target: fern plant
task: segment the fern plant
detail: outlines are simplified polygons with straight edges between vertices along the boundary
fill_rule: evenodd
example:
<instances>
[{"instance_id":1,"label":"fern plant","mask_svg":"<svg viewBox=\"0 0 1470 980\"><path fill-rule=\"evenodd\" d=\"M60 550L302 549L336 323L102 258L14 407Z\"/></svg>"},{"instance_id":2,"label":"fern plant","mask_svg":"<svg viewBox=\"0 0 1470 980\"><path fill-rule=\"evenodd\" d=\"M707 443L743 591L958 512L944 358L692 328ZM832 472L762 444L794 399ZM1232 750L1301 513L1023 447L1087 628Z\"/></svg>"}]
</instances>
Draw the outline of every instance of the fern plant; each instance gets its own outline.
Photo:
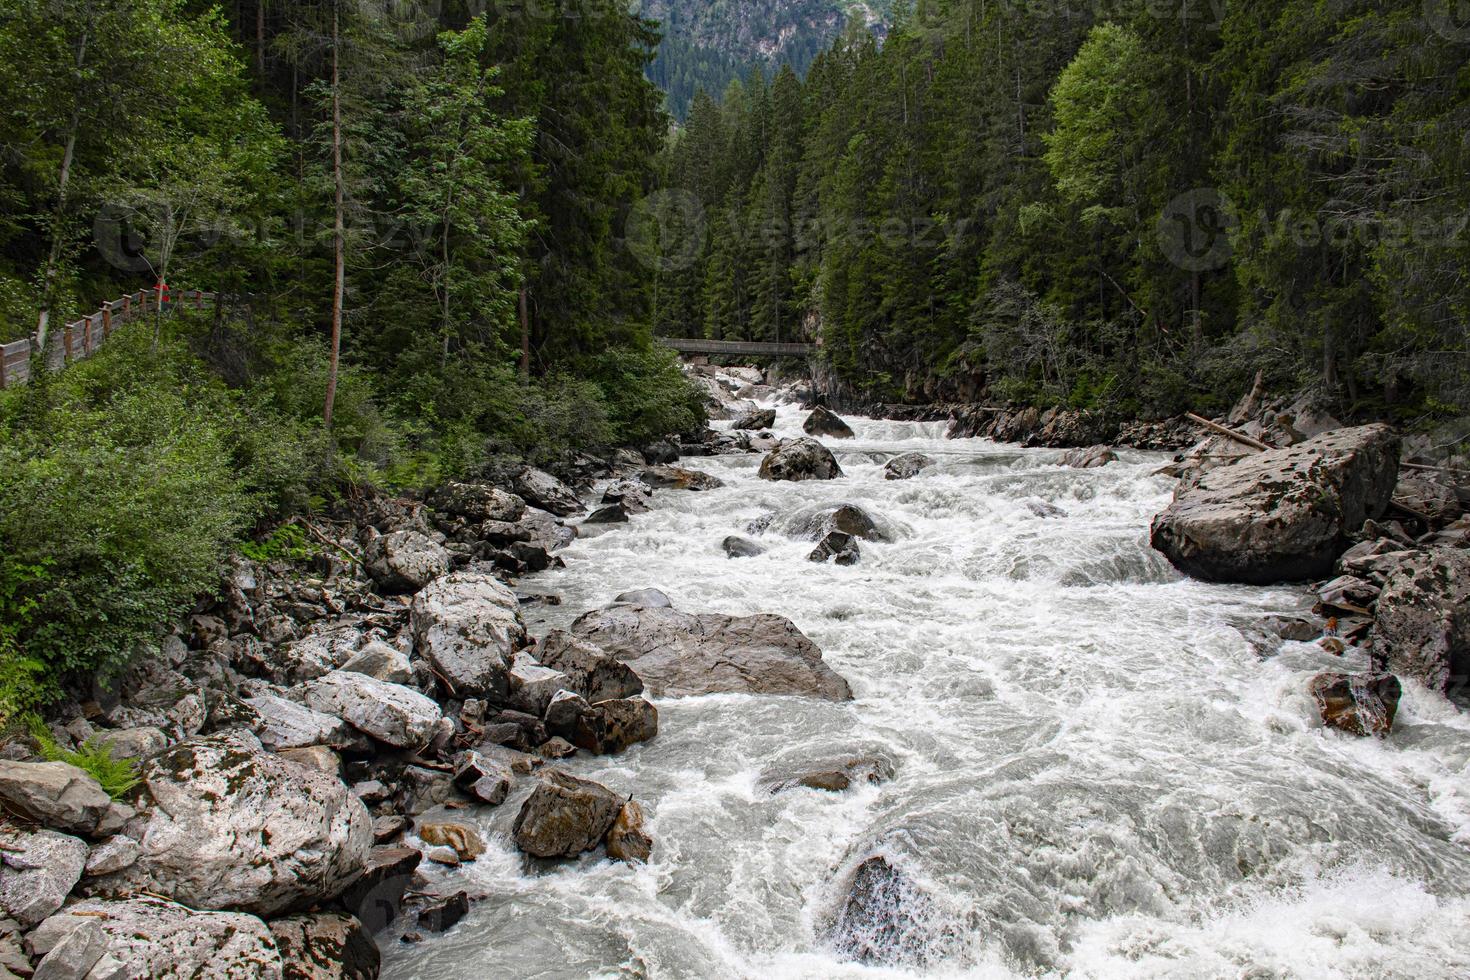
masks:
<instances>
[{"instance_id":1,"label":"fern plant","mask_svg":"<svg viewBox=\"0 0 1470 980\"><path fill-rule=\"evenodd\" d=\"M49 761L67 763L88 772L114 800L121 799L140 783L136 759L114 757L112 745L94 735L85 740L76 751L62 749L44 726L36 719L30 725L32 736L37 743L42 757Z\"/></svg>"}]
</instances>

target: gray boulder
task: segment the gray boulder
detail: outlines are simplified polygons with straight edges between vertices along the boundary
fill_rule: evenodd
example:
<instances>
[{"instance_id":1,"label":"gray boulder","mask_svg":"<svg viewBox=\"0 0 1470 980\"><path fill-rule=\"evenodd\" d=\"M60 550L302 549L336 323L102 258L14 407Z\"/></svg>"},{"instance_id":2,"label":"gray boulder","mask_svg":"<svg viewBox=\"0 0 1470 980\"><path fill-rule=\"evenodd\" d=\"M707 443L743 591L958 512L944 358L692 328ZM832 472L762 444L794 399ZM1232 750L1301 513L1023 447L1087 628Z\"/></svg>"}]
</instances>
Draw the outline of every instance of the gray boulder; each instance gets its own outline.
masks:
<instances>
[{"instance_id":1,"label":"gray boulder","mask_svg":"<svg viewBox=\"0 0 1470 980\"><path fill-rule=\"evenodd\" d=\"M1106 445L1095 445L1090 447L1073 449L1064 454L1062 463L1070 467L1087 469L1101 467L1118 459L1116 452Z\"/></svg>"},{"instance_id":2,"label":"gray boulder","mask_svg":"<svg viewBox=\"0 0 1470 980\"><path fill-rule=\"evenodd\" d=\"M584 512L585 508L573 490L553 476L534 467L527 466L521 469L514 478L513 483L516 493L528 503L535 507L561 517L571 516Z\"/></svg>"},{"instance_id":3,"label":"gray boulder","mask_svg":"<svg viewBox=\"0 0 1470 980\"><path fill-rule=\"evenodd\" d=\"M623 799L599 783L575 777L556 769L542 771L536 787L524 803L513 824L512 834L515 844L524 852L540 858L572 857L597 847L613 825L624 803Z\"/></svg>"},{"instance_id":4,"label":"gray boulder","mask_svg":"<svg viewBox=\"0 0 1470 980\"><path fill-rule=\"evenodd\" d=\"M893 541L899 533L888 521L875 518L860 506L850 503L836 504L820 504L804 507L774 523L772 529L797 538L818 541L832 532L840 532L852 537L870 541L884 542Z\"/></svg>"},{"instance_id":5,"label":"gray boulder","mask_svg":"<svg viewBox=\"0 0 1470 980\"><path fill-rule=\"evenodd\" d=\"M109 838L91 849L85 864L85 875L98 876L117 872L132 866L136 861L141 852L138 842L131 837L119 834Z\"/></svg>"},{"instance_id":6,"label":"gray boulder","mask_svg":"<svg viewBox=\"0 0 1470 980\"><path fill-rule=\"evenodd\" d=\"M368 675L345 671L337 671L309 683L303 691L307 705L318 712L338 717L360 731L385 744L400 748L420 748L427 744L437 732L441 715L438 705L430 698L406 686L380 681Z\"/></svg>"},{"instance_id":7,"label":"gray boulder","mask_svg":"<svg viewBox=\"0 0 1470 980\"><path fill-rule=\"evenodd\" d=\"M759 476L764 479L789 481L828 480L842 476L843 472L831 452L813 438L786 440L763 459L759 471Z\"/></svg>"},{"instance_id":8,"label":"gray boulder","mask_svg":"<svg viewBox=\"0 0 1470 980\"><path fill-rule=\"evenodd\" d=\"M917 452L903 454L888 461L885 466L885 480L902 480L912 478L925 469L935 465L935 461L929 456Z\"/></svg>"},{"instance_id":9,"label":"gray boulder","mask_svg":"<svg viewBox=\"0 0 1470 980\"><path fill-rule=\"evenodd\" d=\"M1259 584L1324 577L1349 544L1349 538L1367 519L1379 517L1388 505L1397 478L1399 439L1386 425L1372 425L1329 432L1289 448L1258 453L1209 471L1192 487L1180 486L1171 505L1153 520L1150 543L1184 573L1207 580Z\"/></svg>"},{"instance_id":10,"label":"gray boulder","mask_svg":"<svg viewBox=\"0 0 1470 980\"><path fill-rule=\"evenodd\" d=\"M658 734L657 711L651 703L641 698L610 699L593 703L576 718L570 742L597 755L616 754L637 743L650 740Z\"/></svg>"},{"instance_id":11,"label":"gray boulder","mask_svg":"<svg viewBox=\"0 0 1470 980\"><path fill-rule=\"evenodd\" d=\"M1399 560L1391 567L1375 607L1374 651L1397 673L1417 678L1433 690L1447 692L1463 686L1470 673L1470 551L1457 548L1435 548L1429 550L1399 553Z\"/></svg>"},{"instance_id":12,"label":"gray boulder","mask_svg":"<svg viewBox=\"0 0 1470 980\"><path fill-rule=\"evenodd\" d=\"M841 531L832 531L824 535L815 548L807 557L809 561L820 563L831 561L838 565L847 566L854 565L860 560L861 551L853 536Z\"/></svg>"},{"instance_id":13,"label":"gray boulder","mask_svg":"<svg viewBox=\"0 0 1470 980\"><path fill-rule=\"evenodd\" d=\"M817 406L811 412L803 424L803 431L812 436L825 436L839 438L850 438L854 436L854 432L846 422L824 406Z\"/></svg>"},{"instance_id":14,"label":"gray boulder","mask_svg":"<svg viewBox=\"0 0 1470 980\"><path fill-rule=\"evenodd\" d=\"M344 671L363 674L394 684L405 684L413 681L413 673L408 657L394 647L380 641L371 641L344 663L340 669Z\"/></svg>"},{"instance_id":15,"label":"gray boulder","mask_svg":"<svg viewBox=\"0 0 1470 980\"><path fill-rule=\"evenodd\" d=\"M754 557L764 553L766 549L751 539L737 535L731 535L722 540L721 546L728 558Z\"/></svg>"},{"instance_id":16,"label":"gray boulder","mask_svg":"<svg viewBox=\"0 0 1470 980\"><path fill-rule=\"evenodd\" d=\"M880 756L862 756L815 762L800 766L774 767L762 773L758 784L774 794L797 786L829 792L843 792L856 785L881 783L894 776L894 765L890 759Z\"/></svg>"},{"instance_id":17,"label":"gray boulder","mask_svg":"<svg viewBox=\"0 0 1470 980\"><path fill-rule=\"evenodd\" d=\"M491 574L467 569L440 578L414 596L411 607L411 625L416 647L455 696L505 698L509 689L508 673L513 653L525 644L526 634L515 594Z\"/></svg>"},{"instance_id":18,"label":"gray boulder","mask_svg":"<svg viewBox=\"0 0 1470 980\"><path fill-rule=\"evenodd\" d=\"M61 762L32 763L0 760L0 802L9 811L49 827L73 833L92 835L109 822L113 801L92 776L80 768Z\"/></svg>"},{"instance_id":19,"label":"gray boulder","mask_svg":"<svg viewBox=\"0 0 1470 980\"><path fill-rule=\"evenodd\" d=\"M59 940L37 965L31 980L82 980L104 956L108 947L108 939L97 922L84 922Z\"/></svg>"},{"instance_id":20,"label":"gray boulder","mask_svg":"<svg viewBox=\"0 0 1470 980\"><path fill-rule=\"evenodd\" d=\"M342 719L274 695L263 694L244 700L254 711L257 719L254 729L263 746L273 751L323 745L344 745L352 738Z\"/></svg>"},{"instance_id":21,"label":"gray boulder","mask_svg":"<svg viewBox=\"0 0 1470 980\"><path fill-rule=\"evenodd\" d=\"M668 596L660 590L655 588L646 588L619 593L615 598L613 602L641 606L672 608L672 602Z\"/></svg>"},{"instance_id":22,"label":"gray boulder","mask_svg":"<svg viewBox=\"0 0 1470 980\"><path fill-rule=\"evenodd\" d=\"M258 917L244 914L193 910L182 905L149 896L127 900L84 900L47 920L32 938L48 949L56 949L79 928L100 927L107 947L89 975L96 980L283 980L281 959L270 931Z\"/></svg>"},{"instance_id":23,"label":"gray boulder","mask_svg":"<svg viewBox=\"0 0 1470 980\"><path fill-rule=\"evenodd\" d=\"M482 802L491 805L497 805L505 800L514 781L514 774L509 765L503 760L482 752L470 751L464 753L456 762L454 778L455 785Z\"/></svg>"},{"instance_id":24,"label":"gray boulder","mask_svg":"<svg viewBox=\"0 0 1470 980\"><path fill-rule=\"evenodd\" d=\"M742 414L732 423L732 430L764 430L774 427L776 420L776 410L769 409L753 409Z\"/></svg>"},{"instance_id":25,"label":"gray boulder","mask_svg":"<svg viewBox=\"0 0 1470 980\"><path fill-rule=\"evenodd\" d=\"M700 471L671 466L650 466L641 471L640 480L644 483L653 488L701 491L716 489L724 486L723 481L713 475Z\"/></svg>"},{"instance_id":26,"label":"gray boulder","mask_svg":"<svg viewBox=\"0 0 1470 980\"><path fill-rule=\"evenodd\" d=\"M46 829L29 833L0 826L0 888L0 910L28 930L59 909L83 873L88 854L88 844L76 838Z\"/></svg>"},{"instance_id":27,"label":"gray boulder","mask_svg":"<svg viewBox=\"0 0 1470 980\"><path fill-rule=\"evenodd\" d=\"M520 520L525 512L525 502L519 497L491 485L450 482L441 487L431 496L430 501L436 510L474 522L495 521L512 523Z\"/></svg>"},{"instance_id":28,"label":"gray boulder","mask_svg":"<svg viewBox=\"0 0 1470 980\"><path fill-rule=\"evenodd\" d=\"M368 572L381 590L392 593L410 593L418 591L435 578L447 572L449 565L448 553L442 545L416 530L399 530L375 538L364 550L365 564Z\"/></svg>"},{"instance_id":29,"label":"gray boulder","mask_svg":"<svg viewBox=\"0 0 1470 980\"><path fill-rule=\"evenodd\" d=\"M311 913L280 918L269 923L269 929L281 958L287 980L377 980L380 968L380 955L376 942L357 918L343 913Z\"/></svg>"},{"instance_id":30,"label":"gray boulder","mask_svg":"<svg viewBox=\"0 0 1470 980\"><path fill-rule=\"evenodd\" d=\"M143 765L141 775L151 805L146 809L137 863L121 873L96 880L99 894L144 890L202 909L233 909L267 916L305 907L334 897L354 880L372 843L372 820L363 804L337 779L297 765L264 751L254 736L239 732L189 739Z\"/></svg>"},{"instance_id":31,"label":"gray boulder","mask_svg":"<svg viewBox=\"0 0 1470 980\"><path fill-rule=\"evenodd\" d=\"M712 613L692 614L668 608L616 604L586 613L573 623L571 632L631 667L654 696L682 696L726 692L804 695L831 700L851 699L849 684L822 661L821 651L785 617L769 614L740 617Z\"/></svg>"},{"instance_id":32,"label":"gray boulder","mask_svg":"<svg viewBox=\"0 0 1470 980\"><path fill-rule=\"evenodd\" d=\"M641 480L623 479L610 484L604 491L602 503L608 505L620 505L626 514L646 513L652 506L652 488Z\"/></svg>"},{"instance_id":33,"label":"gray boulder","mask_svg":"<svg viewBox=\"0 0 1470 980\"><path fill-rule=\"evenodd\" d=\"M262 663L259 671L279 684L295 684L322 676L338 668L353 657L362 641L361 630L348 626L315 626L306 636L261 652Z\"/></svg>"},{"instance_id":34,"label":"gray boulder","mask_svg":"<svg viewBox=\"0 0 1470 980\"><path fill-rule=\"evenodd\" d=\"M565 673L540 663L527 652L523 651L515 655L510 674L510 703L513 707L539 717L544 714L547 705L555 694L572 683Z\"/></svg>"}]
</instances>

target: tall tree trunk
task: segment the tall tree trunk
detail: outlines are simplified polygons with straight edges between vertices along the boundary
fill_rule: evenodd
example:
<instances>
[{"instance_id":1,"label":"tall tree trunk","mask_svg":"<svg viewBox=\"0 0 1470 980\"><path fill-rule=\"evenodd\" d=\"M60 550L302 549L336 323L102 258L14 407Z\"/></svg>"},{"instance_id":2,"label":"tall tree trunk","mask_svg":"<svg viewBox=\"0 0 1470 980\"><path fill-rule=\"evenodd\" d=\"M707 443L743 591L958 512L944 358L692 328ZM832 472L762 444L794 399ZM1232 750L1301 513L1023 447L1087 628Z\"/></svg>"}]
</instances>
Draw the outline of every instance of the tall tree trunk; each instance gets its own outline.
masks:
<instances>
[{"instance_id":1,"label":"tall tree trunk","mask_svg":"<svg viewBox=\"0 0 1470 980\"><path fill-rule=\"evenodd\" d=\"M266 23L265 0L257 0L255 32L257 70L262 91L264 91L266 85L265 70L265 45Z\"/></svg>"},{"instance_id":2,"label":"tall tree trunk","mask_svg":"<svg viewBox=\"0 0 1470 980\"><path fill-rule=\"evenodd\" d=\"M81 94L79 89L74 95L76 100L69 126L58 178L57 200L51 229L52 240L43 277L41 303L35 335L35 347L41 353L42 363L46 362L46 346L50 311L63 242L61 227L63 223L69 180L74 158L76 141L80 124ZM84 28L78 43L74 66L75 77L79 86L90 32Z\"/></svg>"},{"instance_id":3,"label":"tall tree trunk","mask_svg":"<svg viewBox=\"0 0 1470 980\"><path fill-rule=\"evenodd\" d=\"M332 37L332 140L335 201L334 216L334 254L335 262L329 367L323 414L326 429L331 429L337 384L340 352L344 286L344 184L342 168L339 59L340 38L339 29L339 0L333 4Z\"/></svg>"},{"instance_id":4,"label":"tall tree trunk","mask_svg":"<svg viewBox=\"0 0 1470 980\"><path fill-rule=\"evenodd\" d=\"M519 367L520 377L524 380L528 379L530 372L531 346L527 288L523 285L519 292L519 309L521 352Z\"/></svg>"}]
</instances>

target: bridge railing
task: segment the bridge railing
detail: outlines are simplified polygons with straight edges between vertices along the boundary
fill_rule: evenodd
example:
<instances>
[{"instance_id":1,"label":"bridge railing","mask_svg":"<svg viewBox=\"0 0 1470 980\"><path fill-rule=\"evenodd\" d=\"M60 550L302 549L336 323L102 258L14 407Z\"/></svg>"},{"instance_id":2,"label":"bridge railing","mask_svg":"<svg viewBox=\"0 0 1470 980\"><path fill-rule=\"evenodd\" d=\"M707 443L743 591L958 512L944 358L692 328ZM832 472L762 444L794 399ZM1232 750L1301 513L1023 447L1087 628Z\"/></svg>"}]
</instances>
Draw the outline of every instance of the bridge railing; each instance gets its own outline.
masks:
<instances>
[{"instance_id":1,"label":"bridge railing","mask_svg":"<svg viewBox=\"0 0 1470 980\"><path fill-rule=\"evenodd\" d=\"M724 355L772 356L810 356L818 350L817 345L804 343L785 343L746 341L728 341L697 338L680 338L658 337L657 342L682 353Z\"/></svg>"},{"instance_id":2,"label":"bridge railing","mask_svg":"<svg viewBox=\"0 0 1470 980\"><path fill-rule=\"evenodd\" d=\"M99 310L83 318L64 325L61 329L60 345L66 362L72 362L89 356L97 350L118 326L125 322L161 308L165 311L181 307L202 309L216 304L217 293L194 290L170 291L161 299L155 290L145 290L103 303ZM25 384L30 378L34 342L28 338L0 346L0 389Z\"/></svg>"}]
</instances>

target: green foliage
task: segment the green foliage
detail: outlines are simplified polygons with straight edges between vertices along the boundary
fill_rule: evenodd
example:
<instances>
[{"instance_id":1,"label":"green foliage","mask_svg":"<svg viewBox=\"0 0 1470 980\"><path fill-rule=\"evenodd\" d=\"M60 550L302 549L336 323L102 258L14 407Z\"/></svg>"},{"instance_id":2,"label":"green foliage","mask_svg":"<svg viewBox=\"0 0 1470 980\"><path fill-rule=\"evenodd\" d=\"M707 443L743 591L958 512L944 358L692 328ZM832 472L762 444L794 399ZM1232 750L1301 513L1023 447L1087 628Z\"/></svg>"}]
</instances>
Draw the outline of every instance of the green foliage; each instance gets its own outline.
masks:
<instances>
[{"instance_id":1,"label":"green foliage","mask_svg":"<svg viewBox=\"0 0 1470 980\"><path fill-rule=\"evenodd\" d=\"M32 717L30 727L32 738L37 742L41 756L49 761L67 763L88 772L114 800L122 799L141 782L135 758L114 758L112 745L97 735L90 736L74 751L61 749L40 720Z\"/></svg>"},{"instance_id":2,"label":"green foliage","mask_svg":"<svg viewBox=\"0 0 1470 980\"><path fill-rule=\"evenodd\" d=\"M255 562L302 561L312 556L314 550L303 528L296 524L284 524L277 528L263 539L242 541L237 548L241 555Z\"/></svg>"}]
</instances>

